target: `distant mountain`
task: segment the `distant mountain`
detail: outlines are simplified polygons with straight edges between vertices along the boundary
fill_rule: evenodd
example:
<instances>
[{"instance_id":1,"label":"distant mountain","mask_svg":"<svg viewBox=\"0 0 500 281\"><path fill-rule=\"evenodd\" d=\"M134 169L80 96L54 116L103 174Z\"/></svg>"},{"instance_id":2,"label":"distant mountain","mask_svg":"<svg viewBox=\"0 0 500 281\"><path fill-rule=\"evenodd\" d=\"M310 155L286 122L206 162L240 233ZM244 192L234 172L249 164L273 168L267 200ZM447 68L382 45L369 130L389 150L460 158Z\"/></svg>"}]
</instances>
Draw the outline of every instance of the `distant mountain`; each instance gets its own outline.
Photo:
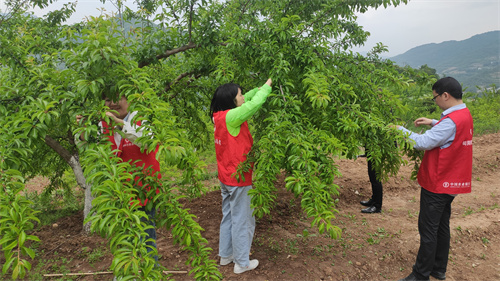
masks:
<instances>
[{"instance_id":1,"label":"distant mountain","mask_svg":"<svg viewBox=\"0 0 500 281\"><path fill-rule=\"evenodd\" d=\"M454 77L472 92L476 92L476 86L487 87L493 84L500 88L500 30L476 35L468 39L460 41L448 41L436 44L436 43L423 45L413 48L403 54L388 58L392 61L401 66L409 65L413 68L420 68L423 64L435 69L440 76L446 75Z\"/></svg>"}]
</instances>

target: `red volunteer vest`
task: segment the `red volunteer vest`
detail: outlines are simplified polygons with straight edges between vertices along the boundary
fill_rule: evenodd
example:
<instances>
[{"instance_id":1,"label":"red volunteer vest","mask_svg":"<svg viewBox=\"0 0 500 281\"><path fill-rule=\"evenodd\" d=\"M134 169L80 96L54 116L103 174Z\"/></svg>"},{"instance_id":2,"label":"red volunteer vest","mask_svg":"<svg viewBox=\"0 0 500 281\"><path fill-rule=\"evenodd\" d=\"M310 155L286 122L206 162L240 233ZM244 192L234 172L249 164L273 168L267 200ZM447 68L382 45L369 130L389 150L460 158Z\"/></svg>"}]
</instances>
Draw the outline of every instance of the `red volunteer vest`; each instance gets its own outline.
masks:
<instances>
[{"instance_id":1,"label":"red volunteer vest","mask_svg":"<svg viewBox=\"0 0 500 281\"><path fill-rule=\"evenodd\" d=\"M214 133L216 154L218 169L218 178L223 183L230 186L247 186L252 184L252 170L244 173L238 182L236 175L236 171L239 164L246 160L246 156L252 148L253 143L253 139L249 131L248 124L246 121L241 125L239 134L235 137L228 132L226 122L226 117L228 110L224 111L220 111L213 114L214 122Z\"/></svg>"},{"instance_id":2,"label":"red volunteer vest","mask_svg":"<svg viewBox=\"0 0 500 281\"><path fill-rule=\"evenodd\" d=\"M158 179L161 179L160 168L159 163L156 158L156 154L158 150L158 146L152 153L141 152L140 147L134 144L127 139L123 137L118 147L115 141L113 134L109 129L109 125L104 121L102 121L103 129L104 134L107 135L109 140L112 144L112 150L119 150L116 155L121 158L122 161L127 162L129 161L134 164L138 167L144 166L144 172L151 174L151 172L147 168L151 168ZM145 198L144 202L139 202L139 206L145 206L149 200ZM135 180L139 186L143 186L142 182L138 182L138 176ZM147 191L151 190L147 185L143 187ZM137 126L141 126L141 121L137 122ZM156 189L156 194L158 194L160 190Z\"/></svg>"},{"instance_id":3,"label":"red volunteer vest","mask_svg":"<svg viewBox=\"0 0 500 281\"><path fill-rule=\"evenodd\" d=\"M442 149L438 147L425 152L417 177L419 184L425 189L431 192L441 194L452 194L471 193L472 163L472 148L473 126L473 120L468 109L466 108L455 111L443 117L437 124L446 118L452 119L456 126L456 132L455 137L452 143L449 147Z\"/></svg>"}]
</instances>

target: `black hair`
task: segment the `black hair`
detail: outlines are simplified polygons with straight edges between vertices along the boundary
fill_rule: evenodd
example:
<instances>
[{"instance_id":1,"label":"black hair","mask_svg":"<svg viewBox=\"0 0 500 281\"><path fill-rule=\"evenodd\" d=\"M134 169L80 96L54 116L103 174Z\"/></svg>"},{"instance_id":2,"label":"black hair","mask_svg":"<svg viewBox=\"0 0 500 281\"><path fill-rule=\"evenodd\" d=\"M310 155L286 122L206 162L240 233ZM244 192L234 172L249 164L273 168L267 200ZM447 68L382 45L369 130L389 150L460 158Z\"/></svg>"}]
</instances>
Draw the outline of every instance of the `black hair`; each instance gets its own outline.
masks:
<instances>
[{"instance_id":1,"label":"black hair","mask_svg":"<svg viewBox=\"0 0 500 281\"><path fill-rule=\"evenodd\" d=\"M116 94L111 94L114 92L108 92L105 91L101 92L101 100L104 100L109 99L111 101L116 102L121 99L122 96L124 96L124 95L120 95L119 92L116 92Z\"/></svg>"},{"instance_id":2,"label":"black hair","mask_svg":"<svg viewBox=\"0 0 500 281\"><path fill-rule=\"evenodd\" d=\"M234 83L228 83L218 87L215 92L212 99L210 107L210 117L213 117L213 114L219 111L223 111L237 107L236 106L235 99L238 93L238 89L242 89L239 85Z\"/></svg>"},{"instance_id":3,"label":"black hair","mask_svg":"<svg viewBox=\"0 0 500 281\"><path fill-rule=\"evenodd\" d=\"M449 77L439 79L432 87L432 90L436 92L437 94L441 95L445 92L449 93L452 96L456 99L461 100L462 98L462 88L460 84L455 78Z\"/></svg>"}]
</instances>

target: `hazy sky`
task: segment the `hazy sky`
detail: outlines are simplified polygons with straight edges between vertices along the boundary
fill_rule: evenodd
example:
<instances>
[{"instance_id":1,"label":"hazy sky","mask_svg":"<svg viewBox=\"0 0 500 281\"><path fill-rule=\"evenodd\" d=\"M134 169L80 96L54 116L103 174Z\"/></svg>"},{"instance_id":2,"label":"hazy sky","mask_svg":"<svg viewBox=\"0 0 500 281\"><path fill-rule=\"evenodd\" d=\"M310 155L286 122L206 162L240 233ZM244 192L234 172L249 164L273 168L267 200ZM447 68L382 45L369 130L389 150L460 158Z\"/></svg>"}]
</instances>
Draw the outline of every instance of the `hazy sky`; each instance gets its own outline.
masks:
<instances>
[{"instance_id":1,"label":"hazy sky","mask_svg":"<svg viewBox=\"0 0 500 281\"><path fill-rule=\"evenodd\" d=\"M439 43L452 40L458 41L470 38L474 35L500 29L500 0L410 0L408 4L385 9L371 10L364 14L359 15L357 22L372 34L364 46L356 51L369 51L378 41L389 47L389 52L385 55L390 57L403 53L414 47L430 43Z\"/></svg>"},{"instance_id":2,"label":"hazy sky","mask_svg":"<svg viewBox=\"0 0 500 281\"><path fill-rule=\"evenodd\" d=\"M355 51L364 52L370 50L378 41L389 47L389 52L382 55L389 57L403 53L416 46L431 43L440 43L444 41L455 40L459 41L469 38L474 35L495 30L500 30L500 0L410 0L408 4L396 7L380 8L376 10L371 10L364 14L359 15L358 21L371 35L364 47L356 48ZM102 4L99 0L79 0L76 10L69 23L80 21L88 15L98 16L101 12L98 8L104 7L107 14L117 10L111 3ZM58 8L69 1L61 0L51 6ZM43 16L44 11L36 10L35 15ZM4 0L0 0L0 9L4 11ZM132 0L127 1L133 4Z\"/></svg>"}]
</instances>

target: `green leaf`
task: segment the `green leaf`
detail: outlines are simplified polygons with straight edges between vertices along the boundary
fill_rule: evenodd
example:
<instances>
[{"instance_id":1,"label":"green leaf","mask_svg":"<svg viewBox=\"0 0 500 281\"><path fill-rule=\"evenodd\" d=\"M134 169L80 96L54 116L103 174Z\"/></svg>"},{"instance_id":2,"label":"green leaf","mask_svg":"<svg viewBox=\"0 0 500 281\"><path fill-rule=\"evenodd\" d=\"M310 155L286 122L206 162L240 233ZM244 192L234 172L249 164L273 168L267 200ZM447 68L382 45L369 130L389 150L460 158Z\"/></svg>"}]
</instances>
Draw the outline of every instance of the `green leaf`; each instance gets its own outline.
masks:
<instances>
[{"instance_id":1,"label":"green leaf","mask_svg":"<svg viewBox=\"0 0 500 281\"><path fill-rule=\"evenodd\" d=\"M7 259L5 263L2 268L2 273L5 274L6 274L8 270L11 266L16 260L17 262L17 258L10 258L12 259Z\"/></svg>"},{"instance_id":2,"label":"green leaf","mask_svg":"<svg viewBox=\"0 0 500 281\"><path fill-rule=\"evenodd\" d=\"M23 246L25 242L27 237L25 232L23 231L22 230L19 234L18 242L18 246L20 247L24 247Z\"/></svg>"}]
</instances>

